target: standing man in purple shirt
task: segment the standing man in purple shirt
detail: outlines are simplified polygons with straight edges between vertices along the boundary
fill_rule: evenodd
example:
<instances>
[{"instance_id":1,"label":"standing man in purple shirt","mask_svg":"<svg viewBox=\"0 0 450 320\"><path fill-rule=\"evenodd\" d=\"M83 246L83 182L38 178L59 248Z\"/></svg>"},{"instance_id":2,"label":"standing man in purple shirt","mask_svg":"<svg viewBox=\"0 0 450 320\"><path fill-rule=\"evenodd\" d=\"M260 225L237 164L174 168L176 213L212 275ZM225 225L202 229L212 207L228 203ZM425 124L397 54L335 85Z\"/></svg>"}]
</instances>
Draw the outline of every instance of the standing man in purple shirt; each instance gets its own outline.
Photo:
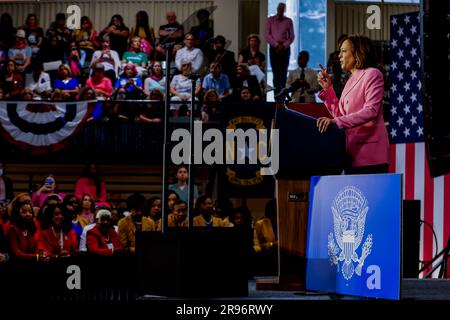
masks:
<instances>
[{"instance_id":1,"label":"standing man in purple shirt","mask_svg":"<svg viewBox=\"0 0 450 320\"><path fill-rule=\"evenodd\" d=\"M295 37L294 32L293 23L290 18L284 16L286 5L283 3L279 3L277 7L277 14L268 18L266 25L265 34L266 39L270 46L270 62L273 73L273 85L275 89L275 95L277 95L284 87L286 83L290 54L290 46L293 42Z\"/></svg>"}]
</instances>

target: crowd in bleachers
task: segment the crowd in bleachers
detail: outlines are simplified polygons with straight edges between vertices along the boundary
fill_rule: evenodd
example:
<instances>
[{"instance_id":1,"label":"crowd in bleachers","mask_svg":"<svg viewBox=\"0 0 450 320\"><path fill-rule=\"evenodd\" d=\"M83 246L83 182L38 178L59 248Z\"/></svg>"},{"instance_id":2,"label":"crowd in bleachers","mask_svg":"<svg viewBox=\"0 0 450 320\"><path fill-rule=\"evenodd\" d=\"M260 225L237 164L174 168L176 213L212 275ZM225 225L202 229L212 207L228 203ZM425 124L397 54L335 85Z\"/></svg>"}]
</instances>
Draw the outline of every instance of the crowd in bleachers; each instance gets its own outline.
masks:
<instances>
[{"instance_id":1,"label":"crowd in bleachers","mask_svg":"<svg viewBox=\"0 0 450 320\"><path fill-rule=\"evenodd\" d=\"M0 20L0 99L15 100L36 100L47 99L59 101L93 99L110 101L145 100L164 101L167 87L169 86L170 109L173 116L189 114L191 95L191 79L195 76L195 99L200 105L202 119L206 121L217 117L219 101L264 101L268 87L265 80L265 56L259 49L260 40L257 34L249 34L247 46L240 51L236 62L235 53L227 50L227 41L222 35L216 35L210 26L209 12L203 8L197 12L198 25L184 31L184 26L178 22L174 11L166 12L167 24L159 26L157 33L149 23L147 11L138 11L134 25L130 30L120 15L114 15L103 30L95 30L89 17L83 16L80 21L80 29L73 30L66 27L66 14L58 13L48 29L44 31L39 25L39 17L30 13L24 23L13 21L10 14L2 13ZM125 117L131 116L115 103L105 104L112 110ZM160 114L149 117L145 113L132 118L147 121L162 119ZM165 66L166 50L170 51L170 66ZM106 115L97 113L94 118L101 118Z\"/></svg>"},{"instance_id":2,"label":"crowd in bleachers","mask_svg":"<svg viewBox=\"0 0 450 320\"><path fill-rule=\"evenodd\" d=\"M101 256L111 256L136 253L136 233L148 231L161 232L163 223L162 219L161 198L158 196L147 199L142 194L134 193L126 201L126 207L118 207L107 198L107 187L100 174L97 165L87 165L81 176L77 179L73 193L65 194L58 190L57 177L50 174L45 177L41 185L33 187L31 193L22 193L14 195L14 185L5 173L5 165L0 162L0 264L15 261L40 264L82 254ZM265 217L253 223L251 214L247 207L243 206L235 208L229 199L221 197L215 199L208 195L200 195L195 185L193 194L194 200L193 227L229 227L240 228L248 234L248 251L258 259L275 262L277 242L276 231L276 219L274 202L270 201L266 209ZM188 224L187 206L188 198L188 172L186 167L182 166L176 170L176 182L169 185L167 200L168 209L166 218L168 228L187 228ZM268 266L263 262L262 267Z\"/></svg>"}]
</instances>

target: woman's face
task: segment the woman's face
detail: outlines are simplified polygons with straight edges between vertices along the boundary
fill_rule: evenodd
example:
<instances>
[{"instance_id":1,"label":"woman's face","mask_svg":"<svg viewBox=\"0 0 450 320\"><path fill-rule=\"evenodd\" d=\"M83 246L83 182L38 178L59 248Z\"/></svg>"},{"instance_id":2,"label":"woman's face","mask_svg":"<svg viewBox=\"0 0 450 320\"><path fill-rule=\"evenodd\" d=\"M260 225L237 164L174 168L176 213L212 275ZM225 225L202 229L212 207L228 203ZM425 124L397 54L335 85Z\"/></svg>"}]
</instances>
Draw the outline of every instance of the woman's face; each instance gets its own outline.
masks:
<instances>
[{"instance_id":1,"label":"woman's face","mask_svg":"<svg viewBox=\"0 0 450 320\"><path fill-rule=\"evenodd\" d=\"M216 94L214 93L210 93L206 98L205 100L208 102L217 102L218 100L218 98Z\"/></svg>"},{"instance_id":2,"label":"woman's face","mask_svg":"<svg viewBox=\"0 0 450 320\"><path fill-rule=\"evenodd\" d=\"M61 67L59 70L59 71L61 78L65 79L66 78L67 78L69 74L67 69L65 67Z\"/></svg>"},{"instance_id":3,"label":"woman's face","mask_svg":"<svg viewBox=\"0 0 450 320\"><path fill-rule=\"evenodd\" d=\"M52 221L54 226L60 227L63 224L64 220L64 216L62 212L59 208L56 208L54 212L53 213L53 217Z\"/></svg>"},{"instance_id":4,"label":"woman's face","mask_svg":"<svg viewBox=\"0 0 450 320\"><path fill-rule=\"evenodd\" d=\"M180 222L181 222L186 218L187 214L187 210L186 205L182 203L183 204L179 204L174 207L174 212L173 212L177 221Z\"/></svg>"},{"instance_id":5,"label":"woman's face","mask_svg":"<svg viewBox=\"0 0 450 320\"><path fill-rule=\"evenodd\" d=\"M161 212L161 201L159 198L152 203L151 209L151 213L150 211L151 216L155 216L160 214Z\"/></svg>"},{"instance_id":6,"label":"woman's face","mask_svg":"<svg viewBox=\"0 0 450 320\"><path fill-rule=\"evenodd\" d=\"M140 47L140 39L138 38L133 38L131 44L132 48L137 49L141 48Z\"/></svg>"},{"instance_id":7,"label":"woman's face","mask_svg":"<svg viewBox=\"0 0 450 320\"><path fill-rule=\"evenodd\" d=\"M82 200L82 208L85 210L90 210L92 207L92 201L90 197L86 195L85 195Z\"/></svg>"},{"instance_id":8,"label":"woman's face","mask_svg":"<svg viewBox=\"0 0 450 320\"><path fill-rule=\"evenodd\" d=\"M168 205L169 209L172 209L176 200L178 199L176 195L176 194L173 193L168 196Z\"/></svg>"},{"instance_id":9,"label":"woman's face","mask_svg":"<svg viewBox=\"0 0 450 320\"><path fill-rule=\"evenodd\" d=\"M79 205L78 199L75 197L71 197L73 198L70 198L66 205L67 209L71 211L72 212L76 213Z\"/></svg>"},{"instance_id":10,"label":"woman's face","mask_svg":"<svg viewBox=\"0 0 450 320\"><path fill-rule=\"evenodd\" d=\"M352 52L353 47L351 42L349 40L345 40L342 44L340 48L339 58L340 60L341 68L346 71L350 71L354 69L356 64L356 60Z\"/></svg>"},{"instance_id":11,"label":"woman's face","mask_svg":"<svg viewBox=\"0 0 450 320\"><path fill-rule=\"evenodd\" d=\"M115 18L112 19L112 24L116 26L116 27L120 27L121 25L120 21L119 19L115 17Z\"/></svg>"},{"instance_id":12,"label":"woman's face","mask_svg":"<svg viewBox=\"0 0 450 320\"><path fill-rule=\"evenodd\" d=\"M20 209L20 217L23 221L28 222L32 222L33 220L33 211L31 205L27 203L27 204L22 205L22 206Z\"/></svg>"},{"instance_id":13,"label":"woman's face","mask_svg":"<svg viewBox=\"0 0 450 320\"><path fill-rule=\"evenodd\" d=\"M249 46L253 48L259 47L258 46L258 42L257 38L253 38L255 37L249 39Z\"/></svg>"},{"instance_id":14,"label":"woman's face","mask_svg":"<svg viewBox=\"0 0 450 320\"><path fill-rule=\"evenodd\" d=\"M88 20L87 19L83 19L85 20L82 20L81 25L82 30L89 30L90 28L90 24Z\"/></svg>"},{"instance_id":15,"label":"woman's face","mask_svg":"<svg viewBox=\"0 0 450 320\"><path fill-rule=\"evenodd\" d=\"M125 76L128 78L133 78L134 76L134 72L132 68L130 67L126 67L124 71L125 71Z\"/></svg>"},{"instance_id":16,"label":"woman's face","mask_svg":"<svg viewBox=\"0 0 450 320\"><path fill-rule=\"evenodd\" d=\"M185 76L189 75L191 71L191 65L189 64L183 64L182 67L182 74Z\"/></svg>"},{"instance_id":17,"label":"woman's face","mask_svg":"<svg viewBox=\"0 0 450 320\"><path fill-rule=\"evenodd\" d=\"M161 64L159 62L155 62L153 65L153 68L152 66L154 74L160 74L162 70Z\"/></svg>"},{"instance_id":18,"label":"woman's face","mask_svg":"<svg viewBox=\"0 0 450 320\"><path fill-rule=\"evenodd\" d=\"M16 68L14 62L10 61L9 61L7 65L7 71L8 73L12 73L14 72Z\"/></svg>"},{"instance_id":19,"label":"woman's face","mask_svg":"<svg viewBox=\"0 0 450 320\"><path fill-rule=\"evenodd\" d=\"M235 226L239 226L244 225L244 219L242 214L240 213L236 213L234 217L234 221L233 222Z\"/></svg>"},{"instance_id":20,"label":"woman's face","mask_svg":"<svg viewBox=\"0 0 450 320\"><path fill-rule=\"evenodd\" d=\"M251 99L251 95L249 90L247 89L243 89L241 92L241 99L245 101L247 101Z\"/></svg>"},{"instance_id":21,"label":"woman's face","mask_svg":"<svg viewBox=\"0 0 450 320\"><path fill-rule=\"evenodd\" d=\"M27 24L30 27L34 27L36 24L36 17L32 16L31 15L28 19Z\"/></svg>"}]
</instances>

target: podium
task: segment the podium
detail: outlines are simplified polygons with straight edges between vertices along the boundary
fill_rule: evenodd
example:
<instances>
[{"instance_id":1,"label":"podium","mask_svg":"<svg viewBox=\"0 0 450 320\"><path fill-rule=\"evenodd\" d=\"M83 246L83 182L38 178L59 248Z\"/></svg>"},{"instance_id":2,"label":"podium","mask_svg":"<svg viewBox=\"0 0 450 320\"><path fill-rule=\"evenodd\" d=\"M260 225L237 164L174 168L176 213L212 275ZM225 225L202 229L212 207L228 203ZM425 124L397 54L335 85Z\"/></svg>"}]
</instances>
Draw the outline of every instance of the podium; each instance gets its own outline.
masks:
<instances>
[{"instance_id":1,"label":"podium","mask_svg":"<svg viewBox=\"0 0 450 320\"><path fill-rule=\"evenodd\" d=\"M316 125L316 118L323 116L331 117L325 106L321 104L292 104L276 110L275 121L275 128L279 130L279 144L280 160L279 170L276 176L276 185L278 225L279 259L278 277L274 279L262 279L257 282L257 290L287 290L294 291L303 290L305 285L306 265L306 246L308 219L310 177L317 175L332 175L341 174L345 165L345 131L334 125L328 128L327 133L320 133Z\"/></svg>"}]
</instances>

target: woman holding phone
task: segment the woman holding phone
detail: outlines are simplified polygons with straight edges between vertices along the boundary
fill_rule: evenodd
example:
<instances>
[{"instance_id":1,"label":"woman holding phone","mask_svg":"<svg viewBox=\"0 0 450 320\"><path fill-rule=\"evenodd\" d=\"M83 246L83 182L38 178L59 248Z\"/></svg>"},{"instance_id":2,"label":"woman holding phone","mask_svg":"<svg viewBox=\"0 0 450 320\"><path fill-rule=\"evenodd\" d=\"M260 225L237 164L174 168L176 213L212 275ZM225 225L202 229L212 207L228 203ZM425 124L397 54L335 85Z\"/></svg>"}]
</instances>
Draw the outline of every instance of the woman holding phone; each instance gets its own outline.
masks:
<instances>
[{"instance_id":1,"label":"woman holding phone","mask_svg":"<svg viewBox=\"0 0 450 320\"><path fill-rule=\"evenodd\" d=\"M65 195L63 193L59 193L56 191L57 187L55 178L52 174L48 174L45 178L39 189L34 193L33 194L32 199L32 203L34 207L42 207L45 201L48 197L48 196L56 194L61 200L62 201L63 200Z\"/></svg>"},{"instance_id":2,"label":"woman holding phone","mask_svg":"<svg viewBox=\"0 0 450 320\"><path fill-rule=\"evenodd\" d=\"M351 75L344 88L340 100L337 99L331 79L321 64L321 71L318 75L318 82L323 89L319 94L319 98L323 100L333 118L322 117L317 120L317 127L321 133L326 132L330 124L335 124L340 128L344 128L346 133L346 152L349 159L345 169L346 174L388 173L389 147L388 136L383 117L383 105L384 85L383 74L375 67L377 66L374 48L369 38L357 35L349 35L342 40L339 45L339 57L342 69Z\"/></svg>"}]
</instances>

